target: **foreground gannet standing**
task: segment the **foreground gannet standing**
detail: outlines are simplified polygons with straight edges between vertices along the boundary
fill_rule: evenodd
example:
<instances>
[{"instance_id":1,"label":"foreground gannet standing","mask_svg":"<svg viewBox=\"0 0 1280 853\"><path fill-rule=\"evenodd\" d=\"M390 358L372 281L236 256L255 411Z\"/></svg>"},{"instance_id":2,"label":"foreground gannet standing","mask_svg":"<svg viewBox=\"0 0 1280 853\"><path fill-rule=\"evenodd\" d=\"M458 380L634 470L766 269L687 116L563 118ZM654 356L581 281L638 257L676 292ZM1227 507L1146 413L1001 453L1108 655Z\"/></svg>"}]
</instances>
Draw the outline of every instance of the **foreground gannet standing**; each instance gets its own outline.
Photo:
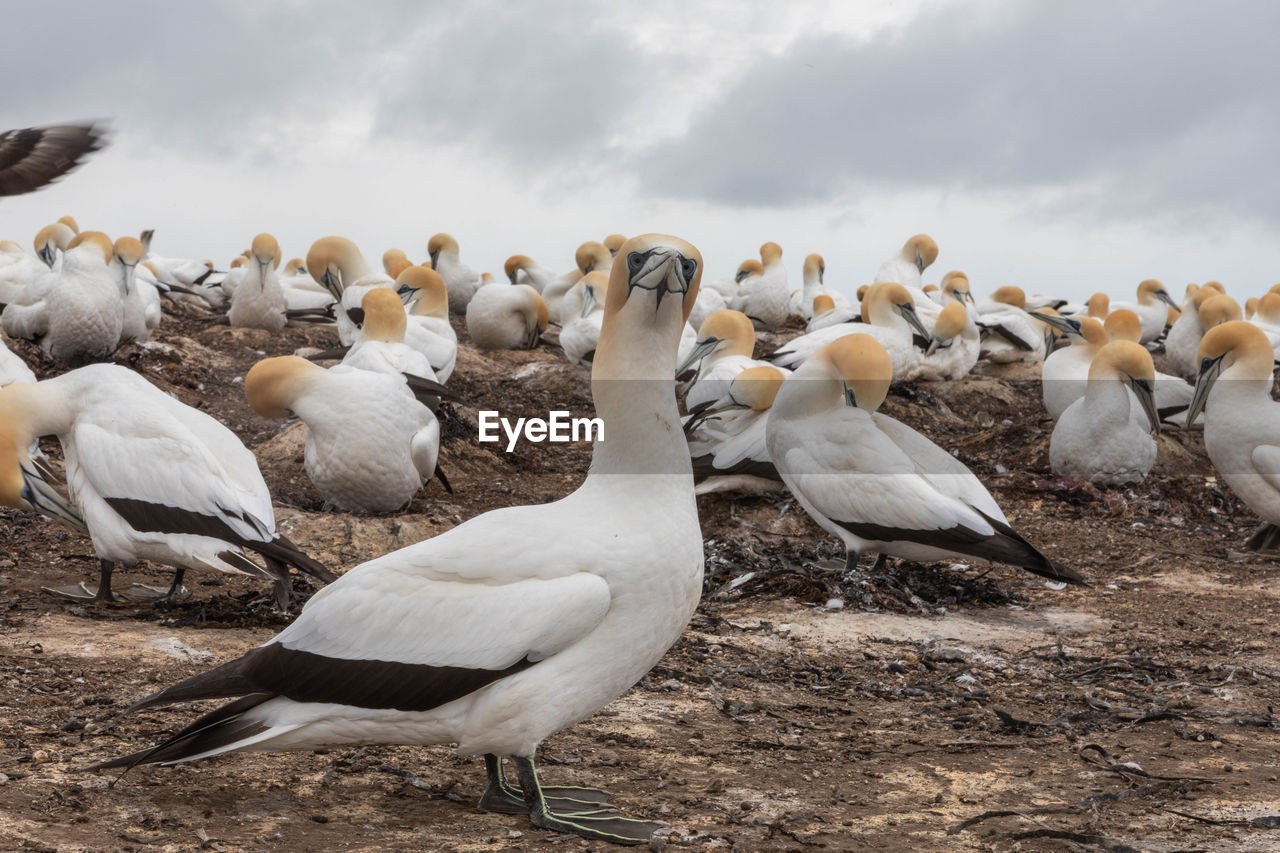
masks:
<instances>
[{"instance_id":1,"label":"foreground gannet standing","mask_svg":"<svg viewBox=\"0 0 1280 853\"><path fill-rule=\"evenodd\" d=\"M727 392L732 379L746 369L770 365L753 358L756 336L752 321L742 312L726 309L712 314L697 331L697 340L693 349L677 368L677 376L696 366L697 370L694 380L685 397L685 405L690 412L722 398Z\"/></svg>"},{"instance_id":2,"label":"foreground gannet standing","mask_svg":"<svg viewBox=\"0 0 1280 853\"><path fill-rule=\"evenodd\" d=\"M1156 460L1157 446L1152 434L1159 431L1159 419L1154 398L1155 369L1150 355L1144 347L1131 341L1114 341L1100 348L1093 358L1084 395L1069 406L1058 419L1050 439L1050 466L1055 475L1102 485L1120 485L1144 480Z\"/></svg>"},{"instance_id":3,"label":"foreground gannet standing","mask_svg":"<svg viewBox=\"0 0 1280 853\"><path fill-rule=\"evenodd\" d=\"M898 254L885 261L878 270L874 282L896 282L907 288L917 300L923 298L923 271L936 260L939 250L935 241L928 234L917 234L907 240Z\"/></svg>"},{"instance_id":4,"label":"foreground gannet standing","mask_svg":"<svg viewBox=\"0 0 1280 853\"><path fill-rule=\"evenodd\" d=\"M247 272L232 294L228 317L231 326L263 329L275 333L281 331L287 323L288 303L276 272L281 260L280 248L276 239L269 233L260 233L254 237L251 246L251 261L248 265Z\"/></svg>"},{"instance_id":5,"label":"foreground gannet standing","mask_svg":"<svg viewBox=\"0 0 1280 853\"><path fill-rule=\"evenodd\" d=\"M548 323L548 307L541 295L529 285L516 285L492 282L477 290L465 309L467 329L473 344L480 349L530 349L536 346Z\"/></svg>"},{"instance_id":6,"label":"foreground gannet standing","mask_svg":"<svg viewBox=\"0 0 1280 853\"><path fill-rule=\"evenodd\" d=\"M431 267L439 273L445 284L449 297L449 305L451 313L464 314L468 304L484 283L481 277L460 260L458 243L451 235L442 232L434 235L429 239L428 246Z\"/></svg>"},{"instance_id":7,"label":"foreground gannet standing","mask_svg":"<svg viewBox=\"0 0 1280 853\"><path fill-rule=\"evenodd\" d=\"M1280 404L1271 399L1274 354L1266 335L1253 324L1237 320L1212 328L1204 335L1197 352L1200 365L1194 399L1187 413L1188 423L1204 410L1205 448L1215 468L1239 498L1264 521L1245 544L1249 549L1273 551L1280 547Z\"/></svg>"},{"instance_id":8,"label":"foreground gannet standing","mask_svg":"<svg viewBox=\"0 0 1280 853\"><path fill-rule=\"evenodd\" d=\"M8 130L0 135L0 196L11 196L32 192L58 179L79 165L86 156L102 147L105 141L103 128L92 123L81 124L54 125Z\"/></svg>"},{"instance_id":9,"label":"foreground gannet standing","mask_svg":"<svg viewBox=\"0 0 1280 853\"><path fill-rule=\"evenodd\" d=\"M114 601L110 585L113 565L147 559L178 568L170 594L180 591L183 570L189 567L250 574L276 581L277 603L286 608L289 594L288 564L326 583L335 577L277 532L270 497L255 458L231 431L208 415L182 404L125 367L107 364L86 367L34 384L14 384L0 391L0 474L3 504L31 509L75 523L82 516L100 562L101 578L96 591L83 584L55 591L71 597ZM36 436L55 434L65 452L67 485L76 511L41 480L25 449ZM247 555L256 552L267 564L263 569Z\"/></svg>"},{"instance_id":10,"label":"foreground gannet standing","mask_svg":"<svg viewBox=\"0 0 1280 853\"><path fill-rule=\"evenodd\" d=\"M406 305L408 313L405 342L425 354L439 382L446 382L452 374L456 363L458 346L456 333L449 322L447 291L438 273L428 267L419 265L407 268L396 279L397 292L408 301Z\"/></svg>"},{"instance_id":11,"label":"foreground gannet standing","mask_svg":"<svg viewBox=\"0 0 1280 853\"><path fill-rule=\"evenodd\" d=\"M940 560L960 555L1014 565L1048 578L1081 583L1082 577L1073 570L1050 561L1011 528L985 486L959 461L920 433L877 411L886 396L893 377L893 363L882 345L869 335L855 334L840 338L818 351L783 384L767 420L767 442L770 455L784 482L814 521L846 545L848 570L854 569L859 555L869 551L910 560Z\"/></svg>"},{"instance_id":12,"label":"foreground gannet standing","mask_svg":"<svg viewBox=\"0 0 1280 853\"><path fill-rule=\"evenodd\" d=\"M1123 302L1115 302L1110 305L1111 311L1123 309L1132 311L1138 316L1142 331L1140 343L1146 344L1159 338L1165 329L1169 308L1179 309L1178 305L1174 302L1162 283L1154 279L1141 281L1137 288L1137 301L1133 303Z\"/></svg>"},{"instance_id":13,"label":"foreground gannet standing","mask_svg":"<svg viewBox=\"0 0 1280 853\"><path fill-rule=\"evenodd\" d=\"M440 432L439 423L428 407L416 399L404 377L339 365L329 370L293 355L258 361L245 377L245 393L252 408L263 417L284 418L295 413L308 427L303 468L327 504L352 512L383 513L401 511L437 469Z\"/></svg>"},{"instance_id":14,"label":"foreground gannet standing","mask_svg":"<svg viewBox=\"0 0 1280 853\"><path fill-rule=\"evenodd\" d=\"M685 431L693 467L696 494L724 491L758 494L782 490L784 486L770 458L766 441L766 428L769 411L788 373L771 366L760 366L747 369L737 374L723 397L685 419Z\"/></svg>"},{"instance_id":15,"label":"foreground gannet standing","mask_svg":"<svg viewBox=\"0 0 1280 853\"><path fill-rule=\"evenodd\" d=\"M743 275L743 268L739 268L739 284L731 307L747 315L758 328L771 331L784 323L789 315L790 290L787 285L786 269L782 262L782 249L777 243L767 242L760 247L761 271L758 275Z\"/></svg>"},{"instance_id":16,"label":"foreground gannet standing","mask_svg":"<svg viewBox=\"0 0 1280 853\"><path fill-rule=\"evenodd\" d=\"M657 825L623 818L604 805L604 792L543 788L533 758L542 739L593 714L637 682L677 639L694 611L702 586L703 553L689 460L672 386L678 336L695 298L702 261L696 249L675 238L648 234L628 241L619 252L608 288L605 325L593 366L592 396L605 428L582 487L556 503L504 508L480 515L440 535L355 568L312 600L291 626L247 655L143 700L137 708L208 698L243 697L203 717L155 748L104 763L101 768L179 762L236 750L306 749L350 743L455 744L464 755L484 754L490 783L479 805L492 811L528 813L536 826L619 843L645 843ZM503 776L502 757L515 759L520 789Z\"/></svg>"}]
</instances>

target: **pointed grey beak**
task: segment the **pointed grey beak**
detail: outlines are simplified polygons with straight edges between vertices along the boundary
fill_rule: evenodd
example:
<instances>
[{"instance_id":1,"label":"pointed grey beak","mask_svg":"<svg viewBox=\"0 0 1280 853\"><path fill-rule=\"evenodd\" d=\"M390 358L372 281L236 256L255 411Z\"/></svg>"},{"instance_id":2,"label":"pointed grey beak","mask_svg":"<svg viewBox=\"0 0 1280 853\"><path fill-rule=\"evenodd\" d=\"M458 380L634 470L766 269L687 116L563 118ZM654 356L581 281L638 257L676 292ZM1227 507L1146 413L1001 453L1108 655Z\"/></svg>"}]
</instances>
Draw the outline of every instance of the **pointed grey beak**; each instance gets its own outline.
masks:
<instances>
[{"instance_id":1,"label":"pointed grey beak","mask_svg":"<svg viewBox=\"0 0 1280 853\"><path fill-rule=\"evenodd\" d=\"M1223 356L1213 359L1206 358L1202 360L1194 391L1192 400L1187 411L1185 424L1189 428L1197 417L1205 408L1210 391L1218 379L1223 369Z\"/></svg>"},{"instance_id":2,"label":"pointed grey beak","mask_svg":"<svg viewBox=\"0 0 1280 853\"><path fill-rule=\"evenodd\" d=\"M1180 311L1181 309L1179 305L1173 300L1166 290L1163 289L1156 292L1157 298L1168 306Z\"/></svg>"},{"instance_id":3,"label":"pointed grey beak","mask_svg":"<svg viewBox=\"0 0 1280 853\"><path fill-rule=\"evenodd\" d=\"M344 288L340 269L332 267L327 267L322 275L320 283L325 287L336 300L341 301L342 293Z\"/></svg>"},{"instance_id":4,"label":"pointed grey beak","mask_svg":"<svg viewBox=\"0 0 1280 853\"><path fill-rule=\"evenodd\" d=\"M916 257L915 264L919 272L922 274L925 268L925 264L922 256L918 254Z\"/></svg>"},{"instance_id":5,"label":"pointed grey beak","mask_svg":"<svg viewBox=\"0 0 1280 853\"><path fill-rule=\"evenodd\" d=\"M646 252L631 252L625 260L628 276L628 296L636 289L653 291L656 295L655 311L661 310L661 303L667 294L679 293L682 297L687 294L697 270L697 262L684 257L674 250L667 247L656 247Z\"/></svg>"},{"instance_id":6,"label":"pointed grey beak","mask_svg":"<svg viewBox=\"0 0 1280 853\"><path fill-rule=\"evenodd\" d=\"M39 258L43 262L51 269L54 265L56 254L54 247L48 244L46 244L39 249L38 254Z\"/></svg>"},{"instance_id":7,"label":"pointed grey beak","mask_svg":"<svg viewBox=\"0 0 1280 853\"><path fill-rule=\"evenodd\" d=\"M923 337L928 338L932 337L931 333L924 327L913 305L909 303L905 303L896 306L899 312L912 328L918 332Z\"/></svg>"},{"instance_id":8,"label":"pointed grey beak","mask_svg":"<svg viewBox=\"0 0 1280 853\"><path fill-rule=\"evenodd\" d=\"M1044 329L1044 338L1045 356L1046 358L1054 352L1057 344L1057 339L1052 329Z\"/></svg>"},{"instance_id":9,"label":"pointed grey beak","mask_svg":"<svg viewBox=\"0 0 1280 853\"><path fill-rule=\"evenodd\" d=\"M693 349L676 371L677 376L682 374L715 350L717 346L721 343L721 339L717 338L713 336L697 342Z\"/></svg>"},{"instance_id":10,"label":"pointed grey beak","mask_svg":"<svg viewBox=\"0 0 1280 853\"><path fill-rule=\"evenodd\" d=\"M414 291L412 287L406 284L401 284L396 291L402 301L407 304L410 300Z\"/></svg>"},{"instance_id":11,"label":"pointed grey beak","mask_svg":"<svg viewBox=\"0 0 1280 853\"><path fill-rule=\"evenodd\" d=\"M432 270L436 269L437 262L439 254L439 249L438 251L429 253L430 260Z\"/></svg>"},{"instance_id":12,"label":"pointed grey beak","mask_svg":"<svg viewBox=\"0 0 1280 853\"><path fill-rule=\"evenodd\" d=\"M1158 434L1160 430L1160 419L1155 403L1153 386L1145 379L1130 377L1130 385L1150 424L1152 435Z\"/></svg>"},{"instance_id":13,"label":"pointed grey beak","mask_svg":"<svg viewBox=\"0 0 1280 853\"><path fill-rule=\"evenodd\" d=\"M597 303L597 299L595 295L594 288L587 286L584 290L583 302L579 317L584 318L590 313Z\"/></svg>"},{"instance_id":14,"label":"pointed grey beak","mask_svg":"<svg viewBox=\"0 0 1280 853\"><path fill-rule=\"evenodd\" d=\"M60 520L77 530L87 533L87 528L78 510L69 503L33 471L22 464L21 468L24 484L21 496L24 502L35 511Z\"/></svg>"},{"instance_id":15,"label":"pointed grey beak","mask_svg":"<svg viewBox=\"0 0 1280 853\"><path fill-rule=\"evenodd\" d=\"M857 403L854 391L846 385L844 388L844 396L846 404L852 407L857 407Z\"/></svg>"},{"instance_id":16,"label":"pointed grey beak","mask_svg":"<svg viewBox=\"0 0 1280 853\"><path fill-rule=\"evenodd\" d=\"M940 346L941 342L937 337L931 337L925 352L926 357L931 356L935 353Z\"/></svg>"},{"instance_id":17,"label":"pointed grey beak","mask_svg":"<svg viewBox=\"0 0 1280 853\"><path fill-rule=\"evenodd\" d=\"M1081 325L1079 321L1059 315L1041 313L1037 311L1030 311L1030 315L1052 327L1066 334L1074 334L1079 335L1081 329Z\"/></svg>"}]
</instances>

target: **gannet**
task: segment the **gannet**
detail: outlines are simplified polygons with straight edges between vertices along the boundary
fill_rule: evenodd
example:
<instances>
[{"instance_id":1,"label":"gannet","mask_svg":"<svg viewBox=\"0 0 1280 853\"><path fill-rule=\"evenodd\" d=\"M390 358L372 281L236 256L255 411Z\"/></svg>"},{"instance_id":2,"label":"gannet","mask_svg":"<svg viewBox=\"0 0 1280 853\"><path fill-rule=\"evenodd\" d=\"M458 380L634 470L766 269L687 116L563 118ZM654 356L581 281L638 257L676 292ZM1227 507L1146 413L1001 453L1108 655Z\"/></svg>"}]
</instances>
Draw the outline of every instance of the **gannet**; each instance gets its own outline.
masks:
<instances>
[{"instance_id":1,"label":"gannet","mask_svg":"<svg viewBox=\"0 0 1280 853\"><path fill-rule=\"evenodd\" d=\"M424 354L440 382L446 382L452 374L456 363L458 346L456 333L449 322L447 292L440 275L428 267L419 265L407 268L397 278L395 284L400 295L408 300L406 304L408 313L405 342Z\"/></svg>"},{"instance_id":2,"label":"gannet","mask_svg":"<svg viewBox=\"0 0 1280 853\"><path fill-rule=\"evenodd\" d=\"M787 286L786 269L782 262L782 249L777 243L767 242L760 247L761 269L760 275L744 275L741 266L739 272L739 284L731 306L749 317L758 328L766 330L775 329L786 321L789 314L790 291Z\"/></svg>"},{"instance_id":3,"label":"gannet","mask_svg":"<svg viewBox=\"0 0 1280 853\"><path fill-rule=\"evenodd\" d=\"M612 256L616 256L617 252L626 241L626 236L615 233L606 236L601 242L610 252Z\"/></svg>"},{"instance_id":4,"label":"gannet","mask_svg":"<svg viewBox=\"0 0 1280 853\"><path fill-rule=\"evenodd\" d=\"M245 392L252 409L265 417L282 419L293 413L309 427L304 454L304 470L328 505L352 512L383 513L401 511L436 470L440 432L439 423L429 409L416 399L403 377L340 365L328 370L296 356L284 356L258 361L245 377Z\"/></svg>"},{"instance_id":5,"label":"gannet","mask_svg":"<svg viewBox=\"0 0 1280 853\"><path fill-rule=\"evenodd\" d=\"M1110 304L1111 311L1122 309L1129 310L1135 313L1141 322L1142 334L1140 343L1145 344L1157 340L1165 330L1168 307L1179 308L1159 281L1154 279L1146 279L1137 286L1137 303L1117 302Z\"/></svg>"},{"instance_id":6,"label":"gannet","mask_svg":"<svg viewBox=\"0 0 1280 853\"><path fill-rule=\"evenodd\" d=\"M982 331L982 357L996 363L1043 360L1046 353L1045 337L1043 321L1032 317L1024 310L1025 298L1024 292L1016 286L1004 286L997 289L990 298L977 306L977 323Z\"/></svg>"},{"instance_id":7,"label":"gannet","mask_svg":"<svg viewBox=\"0 0 1280 853\"><path fill-rule=\"evenodd\" d=\"M235 288L228 313L230 326L263 329L272 332L280 332L287 323L286 312L288 305L276 271L281 261L279 244L270 233L260 233L254 237L251 246L251 259L244 277Z\"/></svg>"},{"instance_id":8,"label":"gannet","mask_svg":"<svg viewBox=\"0 0 1280 853\"><path fill-rule=\"evenodd\" d=\"M565 273L549 283L543 288L542 295L548 307L550 321L558 324L573 317L561 317L561 301L566 293L586 274L597 269L604 271L611 269L612 257L607 248L601 243L594 241L587 241L580 245L575 253L575 269Z\"/></svg>"},{"instance_id":9,"label":"gannet","mask_svg":"<svg viewBox=\"0 0 1280 853\"><path fill-rule=\"evenodd\" d=\"M1202 334L1199 322L1198 311L1200 304L1218 292L1212 289L1199 287L1195 284L1190 284L1185 288L1182 313L1169 329L1165 341L1165 349L1168 363L1173 372L1184 377L1194 377L1196 372L1195 356Z\"/></svg>"},{"instance_id":10,"label":"gannet","mask_svg":"<svg viewBox=\"0 0 1280 853\"><path fill-rule=\"evenodd\" d=\"M693 466L696 494L725 491L758 494L782 490L784 486L769 455L766 440L766 427L769 410L788 372L769 366L747 368L735 376L724 396L685 420L685 431Z\"/></svg>"},{"instance_id":11,"label":"gannet","mask_svg":"<svg viewBox=\"0 0 1280 853\"><path fill-rule=\"evenodd\" d=\"M122 315L121 342L133 341L142 342L149 340L152 331L158 327L162 316L159 291L145 279L140 279L137 272L145 252L140 241L131 237L121 237L116 240L113 248L114 258L110 267L120 286Z\"/></svg>"},{"instance_id":12,"label":"gannet","mask_svg":"<svg viewBox=\"0 0 1280 853\"><path fill-rule=\"evenodd\" d=\"M752 321L742 312L726 309L712 314L697 331L697 340L694 348L677 368L677 376L694 367L698 370L685 398L686 408L691 412L724 397L733 378L746 369L771 365L753 358L756 336Z\"/></svg>"},{"instance_id":13,"label":"gannet","mask_svg":"<svg viewBox=\"0 0 1280 853\"><path fill-rule=\"evenodd\" d=\"M42 348L54 358L61 361L78 361L109 356L119 346L123 321L123 309L120 287L108 266L114 260L114 246L108 237L100 232L85 231L75 237L64 254L57 282L49 290L44 300L44 328L38 330Z\"/></svg>"},{"instance_id":14,"label":"gannet","mask_svg":"<svg viewBox=\"0 0 1280 853\"><path fill-rule=\"evenodd\" d=\"M558 278L557 274L550 270L537 264L534 260L526 255L517 254L509 257L504 263L504 271L511 284L527 284L542 294L545 288Z\"/></svg>"},{"instance_id":15,"label":"gannet","mask_svg":"<svg viewBox=\"0 0 1280 853\"><path fill-rule=\"evenodd\" d=\"M935 261L939 251L936 243L928 234L917 234L907 240L898 254L887 260L881 265L873 282L896 282L907 288L914 298L919 299L923 292L923 271Z\"/></svg>"},{"instance_id":16,"label":"gannet","mask_svg":"<svg viewBox=\"0 0 1280 853\"><path fill-rule=\"evenodd\" d=\"M848 301L840 292L827 289L824 284L825 272L825 261L821 255L816 253L806 256L803 267L803 288L792 294L789 303L789 312L809 322L814 316L814 301L820 294L832 301L837 308L850 308Z\"/></svg>"},{"instance_id":17,"label":"gannet","mask_svg":"<svg viewBox=\"0 0 1280 853\"><path fill-rule=\"evenodd\" d=\"M217 709L153 749L103 763L100 768L179 762L236 750L306 749L351 743L455 744L463 755L484 754L490 783L480 807L501 812L527 812L535 826L620 843L646 843L657 825L623 818L605 806L603 792L543 788L537 777L533 756L542 739L596 712L639 680L678 638L696 606L702 586L703 552L688 454L672 389L677 337L696 295L702 264L697 249L675 238L647 234L624 243L611 273L604 328L593 366L593 398L606 427L582 487L560 502L492 510L431 539L358 566L312 599L294 623L271 641L241 658L141 701L138 708L206 698L244 697ZM502 757L515 758L520 790L503 776Z\"/></svg>"},{"instance_id":18,"label":"gannet","mask_svg":"<svg viewBox=\"0 0 1280 853\"><path fill-rule=\"evenodd\" d=\"M1180 377L1158 371L1154 375L1154 398L1156 407L1161 419L1173 424L1181 425L1183 415L1190 404L1193 396L1193 386ZM1140 319L1131 310L1119 308L1112 311L1103 325L1109 341L1123 340L1138 343L1142 334Z\"/></svg>"},{"instance_id":19,"label":"gannet","mask_svg":"<svg viewBox=\"0 0 1280 853\"><path fill-rule=\"evenodd\" d=\"M1254 316L1250 319L1251 323L1261 329L1267 337L1276 355L1276 359L1280 362L1280 292L1268 292L1258 299L1257 305Z\"/></svg>"},{"instance_id":20,"label":"gannet","mask_svg":"<svg viewBox=\"0 0 1280 853\"><path fill-rule=\"evenodd\" d=\"M495 281L480 288L470 300L466 308L466 325L473 344L480 349L530 349L536 346L542 333L548 326L548 307L541 295L531 286L500 283Z\"/></svg>"},{"instance_id":21,"label":"gannet","mask_svg":"<svg viewBox=\"0 0 1280 853\"><path fill-rule=\"evenodd\" d=\"M1043 404L1049 415L1055 420L1074 402L1084 396L1090 367L1097 352L1109 342L1103 324L1093 317L1084 316L1077 318L1058 317L1036 314L1042 319L1065 333L1071 345L1056 350L1045 359L1041 374L1041 387Z\"/></svg>"},{"instance_id":22,"label":"gannet","mask_svg":"<svg viewBox=\"0 0 1280 853\"><path fill-rule=\"evenodd\" d=\"M704 285L699 291L707 289L714 290L725 300L727 305L731 307L736 300L739 286L742 281L750 275L760 275L764 269L758 260L751 258L742 262L736 270L733 277L725 279L714 280Z\"/></svg>"},{"instance_id":23,"label":"gannet","mask_svg":"<svg viewBox=\"0 0 1280 853\"><path fill-rule=\"evenodd\" d=\"M0 196L12 196L32 192L58 179L78 166L86 156L102 147L105 143L103 128L93 123L43 126L9 130L0 135Z\"/></svg>"},{"instance_id":24,"label":"gannet","mask_svg":"<svg viewBox=\"0 0 1280 853\"><path fill-rule=\"evenodd\" d=\"M1211 328L1202 338L1197 354L1200 365L1193 402L1187 412L1188 422L1204 411L1205 448L1215 468L1240 499L1262 518L1262 523L1245 544L1249 549L1273 551L1280 545L1280 406L1272 398L1274 352L1263 330L1245 321L1237 320Z\"/></svg>"},{"instance_id":25,"label":"gannet","mask_svg":"<svg viewBox=\"0 0 1280 853\"><path fill-rule=\"evenodd\" d=\"M806 325L806 332L813 332L825 328L842 324L861 321L860 307L849 306L838 308L832 296L827 293L819 293L814 299L810 314L810 318Z\"/></svg>"},{"instance_id":26,"label":"gannet","mask_svg":"<svg viewBox=\"0 0 1280 853\"><path fill-rule=\"evenodd\" d=\"M609 279L610 275L602 270L593 270L567 292L561 302L562 322L559 342L569 362L580 365L589 365L593 360L603 322Z\"/></svg>"},{"instance_id":27,"label":"gannet","mask_svg":"<svg viewBox=\"0 0 1280 853\"><path fill-rule=\"evenodd\" d=\"M979 357L981 343L979 330L964 301L954 300L943 306L936 319L931 340L924 355L916 361L905 377L908 381L919 380L959 380L968 374L976 364Z\"/></svg>"},{"instance_id":28,"label":"gannet","mask_svg":"<svg viewBox=\"0 0 1280 853\"><path fill-rule=\"evenodd\" d=\"M35 256L29 255L15 243L10 243L10 248L4 254L8 261L0 268L0 305L33 305L45 296L55 280L58 267L58 259L76 235L69 227L62 223L55 223L39 229L34 241ZM30 337L16 328L9 332L16 337Z\"/></svg>"},{"instance_id":29,"label":"gannet","mask_svg":"<svg viewBox=\"0 0 1280 853\"><path fill-rule=\"evenodd\" d=\"M394 280L383 273L373 269L365 259L356 244L344 237L330 236L315 241L308 251L307 266L312 278L327 289L337 302L335 309L335 321L341 342L348 346L354 343L362 317L361 301L368 290L375 287L389 287L394 285Z\"/></svg>"},{"instance_id":30,"label":"gannet","mask_svg":"<svg viewBox=\"0 0 1280 853\"><path fill-rule=\"evenodd\" d=\"M922 342L929 340L929 333L915 313L913 298L902 285L890 282L873 285L862 300L862 323L848 323L826 328L797 337L766 357L768 361L780 366L794 369L819 350L839 337L859 333L874 337L889 353L894 366L894 380L901 380L913 370L922 354L915 344L914 336L919 335Z\"/></svg>"},{"instance_id":31,"label":"gannet","mask_svg":"<svg viewBox=\"0 0 1280 853\"><path fill-rule=\"evenodd\" d=\"M397 376L402 374L437 382L437 376L424 353L406 343L407 316L399 295L388 288L374 288L365 293L362 303L364 321L355 341L342 360L342 365Z\"/></svg>"},{"instance_id":32,"label":"gannet","mask_svg":"<svg viewBox=\"0 0 1280 853\"><path fill-rule=\"evenodd\" d=\"M56 592L74 597L113 600L110 575L116 563L131 565L143 558L178 568L170 595L181 589L182 570L189 567L250 574L276 581L277 602L288 606L288 564L326 583L335 577L277 532L270 497L254 457L233 433L210 416L179 402L125 367L107 364L88 366L39 383L11 385L0 391L0 473L4 505L31 509L88 529L100 564L101 578L96 591L82 584ZM73 507L41 480L24 449L40 435L56 435L65 453L67 482ZM254 552L267 564L265 569L246 556Z\"/></svg>"},{"instance_id":33,"label":"gannet","mask_svg":"<svg viewBox=\"0 0 1280 853\"><path fill-rule=\"evenodd\" d=\"M407 257L403 250L396 248L392 248L384 251L381 261L386 274L394 279L408 266L412 266L412 263Z\"/></svg>"},{"instance_id":34,"label":"gannet","mask_svg":"<svg viewBox=\"0 0 1280 853\"><path fill-rule=\"evenodd\" d=\"M854 570L860 554L870 551L911 560L936 560L962 556L1014 565L1055 580L1083 581L1077 572L1049 560L1015 532L988 491L962 463L926 437L877 410L887 394L894 373L890 356L874 337L852 333L820 349L783 383L767 420L767 444L774 466L806 512L824 529L841 540L847 551L847 569Z\"/></svg>"},{"instance_id":35,"label":"gannet","mask_svg":"<svg viewBox=\"0 0 1280 853\"><path fill-rule=\"evenodd\" d=\"M481 277L460 261L458 242L448 233L438 233L429 238L428 249L432 268L439 273L445 284L449 297L450 313L461 314L465 313L468 303L483 284Z\"/></svg>"},{"instance_id":36,"label":"gannet","mask_svg":"<svg viewBox=\"0 0 1280 853\"><path fill-rule=\"evenodd\" d=\"M1159 429L1159 418L1154 398L1155 369L1150 354L1139 344L1129 341L1114 341L1100 348L1093 358L1084 395L1066 408L1058 419L1050 439L1050 465L1054 474L1099 485L1119 485L1144 480L1156 460L1157 446L1152 434Z\"/></svg>"}]
</instances>

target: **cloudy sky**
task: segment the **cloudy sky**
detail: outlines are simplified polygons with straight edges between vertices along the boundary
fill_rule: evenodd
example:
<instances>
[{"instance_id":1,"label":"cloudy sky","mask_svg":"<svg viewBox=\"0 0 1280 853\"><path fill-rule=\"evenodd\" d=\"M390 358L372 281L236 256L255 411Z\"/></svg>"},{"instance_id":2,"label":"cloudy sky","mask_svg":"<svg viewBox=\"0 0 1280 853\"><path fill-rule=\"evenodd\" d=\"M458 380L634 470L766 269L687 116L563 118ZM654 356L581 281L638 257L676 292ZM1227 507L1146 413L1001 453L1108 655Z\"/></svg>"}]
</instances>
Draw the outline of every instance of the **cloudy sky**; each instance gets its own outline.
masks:
<instances>
[{"instance_id":1,"label":"cloudy sky","mask_svg":"<svg viewBox=\"0 0 1280 853\"><path fill-rule=\"evenodd\" d=\"M744 0L646 0L636 3L255 2L99 3L26 4L6 10L0 128L100 117L112 119L113 144L67 180L38 194L0 201L0 235L27 244L37 228L65 213L114 236L154 226L160 254L212 258L223 266L261 230L275 233L287 254L304 255L312 239L334 232L354 238L370 258L395 245L421 260L432 232L451 231L472 267L499 272L506 256L521 251L556 269L569 268L577 243L613 232L670 231L698 244L713 276L727 275L767 239L782 244L795 281L805 253L823 253L830 285L854 290L911 234L928 231L942 247L929 281L951 268L965 269L979 292L1004 284L1060 295L1127 294L1145 277L1158 277L1179 294L1184 283L1216 278L1246 296L1280 281L1280 95L1269 58L1280 18L1277 2L1049 3L1011 0L751 3Z\"/></svg>"}]
</instances>

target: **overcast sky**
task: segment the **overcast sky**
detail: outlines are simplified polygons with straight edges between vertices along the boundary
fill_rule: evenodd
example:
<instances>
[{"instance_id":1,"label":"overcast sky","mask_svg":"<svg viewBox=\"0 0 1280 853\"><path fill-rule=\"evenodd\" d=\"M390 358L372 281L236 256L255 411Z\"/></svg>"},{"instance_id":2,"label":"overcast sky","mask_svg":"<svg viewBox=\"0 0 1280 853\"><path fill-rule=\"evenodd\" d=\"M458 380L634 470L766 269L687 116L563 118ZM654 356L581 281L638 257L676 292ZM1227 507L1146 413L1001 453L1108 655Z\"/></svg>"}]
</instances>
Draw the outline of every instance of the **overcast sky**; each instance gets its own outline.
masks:
<instances>
[{"instance_id":1,"label":"overcast sky","mask_svg":"<svg viewBox=\"0 0 1280 853\"><path fill-rule=\"evenodd\" d=\"M1179 295L1187 282L1218 278L1242 298L1280 282L1280 96L1271 58L1280 4L1215 2L1050 3L1014 0L768 3L649 0L636 3L254 2L75 3L6 8L0 129L83 118L111 118L113 144L60 184L30 196L0 200L0 235L28 245L38 227L66 213L114 237L154 226L159 254L213 258L222 267L260 231L273 232L288 255L304 255L312 239L331 233L349 235L372 261L393 245L422 261L431 233L452 232L471 266L500 274L504 258L520 251L555 269L569 269L577 244L612 232L670 231L699 245L713 277L727 276L766 239L780 242L796 285L805 253L823 253L830 285L853 291L912 234L925 230L942 249L926 280L963 268L980 293L1004 284L1077 298L1099 289L1124 297L1145 277L1159 277Z\"/></svg>"}]
</instances>

